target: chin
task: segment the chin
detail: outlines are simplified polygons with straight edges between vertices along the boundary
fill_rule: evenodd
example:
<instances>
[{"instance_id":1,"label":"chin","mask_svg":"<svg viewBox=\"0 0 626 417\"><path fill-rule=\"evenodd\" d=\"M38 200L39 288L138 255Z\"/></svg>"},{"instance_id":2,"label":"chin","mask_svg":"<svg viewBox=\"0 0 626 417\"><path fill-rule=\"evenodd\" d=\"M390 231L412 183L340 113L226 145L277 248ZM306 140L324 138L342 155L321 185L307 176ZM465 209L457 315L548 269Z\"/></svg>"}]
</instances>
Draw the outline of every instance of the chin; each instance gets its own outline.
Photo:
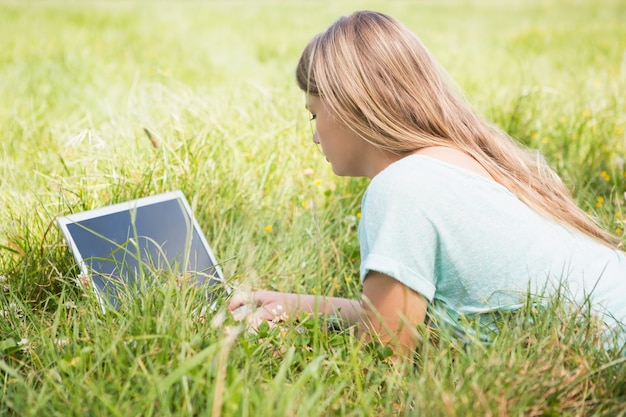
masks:
<instances>
[{"instance_id":1,"label":"chin","mask_svg":"<svg viewBox=\"0 0 626 417\"><path fill-rule=\"evenodd\" d=\"M340 169L331 164L331 167L334 174L338 176L346 176L346 174Z\"/></svg>"},{"instance_id":2,"label":"chin","mask_svg":"<svg viewBox=\"0 0 626 417\"><path fill-rule=\"evenodd\" d=\"M343 170L332 166L332 169L335 175L342 177L355 177L364 176L353 172L351 172L348 170Z\"/></svg>"}]
</instances>

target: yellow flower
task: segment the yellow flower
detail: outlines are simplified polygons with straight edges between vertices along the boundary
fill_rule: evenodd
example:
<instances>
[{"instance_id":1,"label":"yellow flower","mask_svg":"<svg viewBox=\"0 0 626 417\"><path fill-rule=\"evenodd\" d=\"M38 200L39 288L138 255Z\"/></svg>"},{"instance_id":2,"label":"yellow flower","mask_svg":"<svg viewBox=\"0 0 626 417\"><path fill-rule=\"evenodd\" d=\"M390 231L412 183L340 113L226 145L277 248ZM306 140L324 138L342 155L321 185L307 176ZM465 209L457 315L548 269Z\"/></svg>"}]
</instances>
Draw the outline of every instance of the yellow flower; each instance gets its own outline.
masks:
<instances>
[{"instance_id":1,"label":"yellow flower","mask_svg":"<svg viewBox=\"0 0 626 417\"><path fill-rule=\"evenodd\" d=\"M318 188L319 187L322 185L322 181L318 179L319 180L315 180L315 184Z\"/></svg>"},{"instance_id":2,"label":"yellow flower","mask_svg":"<svg viewBox=\"0 0 626 417\"><path fill-rule=\"evenodd\" d=\"M309 203L305 200L301 202L302 207L307 208L308 204Z\"/></svg>"},{"instance_id":3,"label":"yellow flower","mask_svg":"<svg viewBox=\"0 0 626 417\"><path fill-rule=\"evenodd\" d=\"M272 225L268 225L266 226L265 226L264 230L269 233L273 231L273 227Z\"/></svg>"},{"instance_id":4,"label":"yellow flower","mask_svg":"<svg viewBox=\"0 0 626 417\"><path fill-rule=\"evenodd\" d=\"M352 281L352 277L348 276L349 277L345 277L345 281L347 282L351 282Z\"/></svg>"},{"instance_id":5,"label":"yellow flower","mask_svg":"<svg viewBox=\"0 0 626 417\"><path fill-rule=\"evenodd\" d=\"M360 219L362 215L362 213L361 212L357 212L356 217Z\"/></svg>"},{"instance_id":6,"label":"yellow flower","mask_svg":"<svg viewBox=\"0 0 626 417\"><path fill-rule=\"evenodd\" d=\"M566 124L567 118L564 116L563 116L560 118L560 122L564 124L565 122Z\"/></svg>"},{"instance_id":7,"label":"yellow flower","mask_svg":"<svg viewBox=\"0 0 626 417\"><path fill-rule=\"evenodd\" d=\"M623 231L621 228L617 228L616 230L616 234L618 235L622 235Z\"/></svg>"},{"instance_id":8,"label":"yellow flower","mask_svg":"<svg viewBox=\"0 0 626 417\"><path fill-rule=\"evenodd\" d=\"M608 182L610 179L610 177L606 171L602 171L600 175L601 175L604 180Z\"/></svg>"},{"instance_id":9,"label":"yellow flower","mask_svg":"<svg viewBox=\"0 0 626 417\"><path fill-rule=\"evenodd\" d=\"M604 200L605 199L601 196L600 196L598 197L597 198L596 207L600 208L601 207L602 207Z\"/></svg>"}]
</instances>

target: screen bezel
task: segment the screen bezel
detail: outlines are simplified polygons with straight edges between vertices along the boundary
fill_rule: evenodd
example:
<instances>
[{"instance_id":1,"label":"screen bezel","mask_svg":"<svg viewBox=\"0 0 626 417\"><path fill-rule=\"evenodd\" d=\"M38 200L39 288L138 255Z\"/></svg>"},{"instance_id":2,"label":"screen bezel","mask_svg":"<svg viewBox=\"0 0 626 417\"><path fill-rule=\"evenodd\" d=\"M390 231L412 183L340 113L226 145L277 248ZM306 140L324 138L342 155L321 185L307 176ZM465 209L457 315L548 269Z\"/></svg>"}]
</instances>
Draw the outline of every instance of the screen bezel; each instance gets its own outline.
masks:
<instances>
[{"instance_id":1,"label":"screen bezel","mask_svg":"<svg viewBox=\"0 0 626 417\"><path fill-rule=\"evenodd\" d=\"M93 275L84 259L70 230L70 225L118 213L136 210L138 208L174 200L178 202L186 217L190 220L191 232L200 239L200 246L204 249L212 265L215 280L220 282L228 295L231 291L225 284L224 275L208 242L198 223L184 194L179 190L172 191L131 200L95 209L58 217L57 222L65 239L68 244L80 270L79 282L83 287L90 286L104 311L109 301L104 299L102 294L95 284Z\"/></svg>"}]
</instances>

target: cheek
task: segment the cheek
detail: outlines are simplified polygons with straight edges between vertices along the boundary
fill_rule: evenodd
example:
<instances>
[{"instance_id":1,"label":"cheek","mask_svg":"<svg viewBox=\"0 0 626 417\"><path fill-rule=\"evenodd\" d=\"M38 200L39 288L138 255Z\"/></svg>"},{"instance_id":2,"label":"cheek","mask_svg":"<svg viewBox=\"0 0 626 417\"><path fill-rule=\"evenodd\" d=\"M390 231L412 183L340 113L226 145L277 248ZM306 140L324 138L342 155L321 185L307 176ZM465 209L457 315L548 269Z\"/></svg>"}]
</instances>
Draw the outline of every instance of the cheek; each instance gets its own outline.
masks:
<instances>
[{"instance_id":1,"label":"cheek","mask_svg":"<svg viewBox=\"0 0 626 417\"><path fill-rule=\"evenodd\" d=\"M328 114L324 114L320 117L319 115L316 121L316 131L318 140L322 142L327 142L331 137L336 135L337 131L337 128Z\"/></svg>"}]
</instances>

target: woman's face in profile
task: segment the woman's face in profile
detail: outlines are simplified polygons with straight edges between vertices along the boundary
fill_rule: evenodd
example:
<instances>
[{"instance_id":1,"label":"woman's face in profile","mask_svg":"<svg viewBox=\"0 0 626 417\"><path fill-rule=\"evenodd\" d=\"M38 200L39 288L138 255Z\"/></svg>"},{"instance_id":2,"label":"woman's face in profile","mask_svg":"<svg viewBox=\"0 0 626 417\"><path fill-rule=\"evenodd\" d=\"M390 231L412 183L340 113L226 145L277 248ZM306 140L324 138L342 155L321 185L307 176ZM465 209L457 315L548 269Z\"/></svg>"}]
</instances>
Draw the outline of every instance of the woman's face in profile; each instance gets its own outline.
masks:
<instances>
[{"instance_id":1,"label":"woman's face in profile","mask_svg":"<svg viewBox=\"0 0 626 417\"><path fill-rule=\"evenodd\" d=\"M368 176L368 162L371 156L373 146L362 139L333 114L324 100L317 96L307 94L306 107L312 115L312 119L315 123L315 129L312 139L314 143L319 144L327 160L331 164L334 174L341 176Z\"/></svg>"}]
</instances>

